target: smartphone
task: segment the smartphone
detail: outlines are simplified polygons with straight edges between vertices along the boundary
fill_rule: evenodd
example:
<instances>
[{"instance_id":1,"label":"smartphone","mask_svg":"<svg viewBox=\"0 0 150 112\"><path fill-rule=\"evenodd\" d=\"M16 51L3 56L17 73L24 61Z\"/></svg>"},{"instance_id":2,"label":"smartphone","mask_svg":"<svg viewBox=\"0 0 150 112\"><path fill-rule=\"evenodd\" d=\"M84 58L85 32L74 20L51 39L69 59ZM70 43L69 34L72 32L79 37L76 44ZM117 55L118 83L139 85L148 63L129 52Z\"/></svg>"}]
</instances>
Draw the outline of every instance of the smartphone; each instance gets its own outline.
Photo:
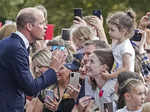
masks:
<instances>
[{"instance_id":1,"label":"smartphone","mask_svg":"<svg viewBox=\"0 0 150 112\"><path fill-rule=\"evenodd\" d=\"M43 101L49 102L49 98L54 99L55 98L54 95L54 91L52 90L46 90L45 100Z\"/></svg>"},{"instance_id":2,"label":"smartphone","mask_svg":"<svg viewBox=\"0 0 150 112\"><path fill-rule=\"evenodd\" d=\"M70 79L69 84L73 85L75 88L78 88L80 76L80 73L78 72L71 72L70 75Z\"/></svg>"},{"instance_id":3,"label":"smartphone","mask_svg":"<svg viewBox=\"0 0 150 112\"><path fill-rule=\"evenodd\" d=\"M68 41L70 40L70 29L68 28L62 28L61 35L63 40Z\"/></svg>"},{"instance_id":4,"label":"smartphone","mask_svg":"<svg viewBox=\"0 0 150 112\"><path fill-rule=\"evenodd\" d=\"M104 112L113 112L113 107L112 103L104 103Z\"/></svg>"},{"instance_id":5,"label":"smartphone","mask_svg":"<svg viewBox=\"0 0 150 112\"><path fill-rule=\"evenodd\" d=\"M93 15L94 15L100 18L102 13L101 14L101 10L93 10Z\"/></svg>"},{"instance_id":6,"label":"smartphone","mask_svg":"<svg viewBox=\"0 0 150 112\"><path fill-rule=\"evenodd\" d=\"M75 8L74 11L74 16L79 16L81 19L83 15L82 14L82 8Z\"/></svg>"},{"instance_id":7,"label":"smartphone","mask_svg":"<svg viewBox=\"0 0 150 112\"><path fill-rule=\"evenodd\" d=\"M135 30L134 36L129 40L137 41L141 41L142 35L143 34L139 33L139 30Z\"/></svg>"}]
</instances>

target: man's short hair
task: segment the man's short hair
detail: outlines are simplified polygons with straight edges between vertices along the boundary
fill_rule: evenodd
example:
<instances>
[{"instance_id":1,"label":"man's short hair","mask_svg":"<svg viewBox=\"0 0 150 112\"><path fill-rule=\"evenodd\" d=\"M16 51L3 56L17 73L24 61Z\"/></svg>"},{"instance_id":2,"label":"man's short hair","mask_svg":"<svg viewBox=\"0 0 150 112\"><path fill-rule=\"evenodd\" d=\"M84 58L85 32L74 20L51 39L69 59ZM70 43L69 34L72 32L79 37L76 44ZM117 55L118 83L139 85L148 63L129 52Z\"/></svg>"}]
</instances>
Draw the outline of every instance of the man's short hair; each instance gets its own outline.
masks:
<instances>
[{"instance_id":1,"label":"man's short hair","mask_svg":"<svg viewBox=\"0 0 150 112\"><path fill-rule=\"evenodd\" d=\"M24 26L28 23L33 23L34 24L36 20L35 14L34 13L39 10L35 8L25 8L21 10L18 14L16 18L16 22L17 28L24 28Z\"/></svg>"}]
</instances>

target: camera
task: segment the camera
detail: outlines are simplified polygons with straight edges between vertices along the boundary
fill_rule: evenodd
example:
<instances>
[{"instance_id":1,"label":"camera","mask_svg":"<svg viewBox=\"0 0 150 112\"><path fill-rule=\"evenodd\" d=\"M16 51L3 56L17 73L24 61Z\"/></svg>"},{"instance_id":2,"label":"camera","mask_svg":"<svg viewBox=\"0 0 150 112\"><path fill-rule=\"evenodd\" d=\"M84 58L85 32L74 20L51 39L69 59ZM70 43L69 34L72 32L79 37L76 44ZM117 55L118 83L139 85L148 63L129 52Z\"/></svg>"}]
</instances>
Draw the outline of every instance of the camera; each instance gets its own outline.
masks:
<instances>
[{"instance_id":1,"label":"camera","mask_svg":"<svg viewBox=\"0 0 150 112\"><path fill-rule=\"evenodd\" d=\"M61 35L63 40L68 41L70 40L70 29L68 28L62 28L62 30Z\"/></svg>"},{"instance_id":2,"label":"camera","mask_svg":"<svg viewBox=\"0 0 150 112\"><path fill-rule=\"evenodd\" d=\"M139 31L140 30L135 30L134 33L135 31L134 36L129 40L136 41L141 41L142 35Z\"/></svg>"},{"instance_id":3,"label":"camera","mask_svg":"<svg viewBox=\"0 0 150 112\"><path fill-rule=\"evenodd\" d=\"M101 11L102 10L93 10L93 15L94 15L100 18L101 14L102 14Z\"/></svg>"}]
</instances>

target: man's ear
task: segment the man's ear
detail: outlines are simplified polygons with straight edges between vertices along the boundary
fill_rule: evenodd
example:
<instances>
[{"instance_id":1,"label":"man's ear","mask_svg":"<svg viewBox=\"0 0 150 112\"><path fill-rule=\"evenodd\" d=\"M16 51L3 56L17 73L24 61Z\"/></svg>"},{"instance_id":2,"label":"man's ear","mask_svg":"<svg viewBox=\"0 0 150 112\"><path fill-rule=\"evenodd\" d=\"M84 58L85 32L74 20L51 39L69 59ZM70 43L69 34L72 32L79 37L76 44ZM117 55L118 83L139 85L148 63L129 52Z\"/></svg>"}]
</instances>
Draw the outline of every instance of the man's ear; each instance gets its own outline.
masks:
<instances>
[{"instance_id":1,"label":"man's ear","mask_svg":"<svg viewBox=\"0 0 150 112\"><path fill-rule=\"evenodd\" d=\"M33 27L34 26L30 23L27 23L26 26L25 26L28 31L31 31Z\"/></svg>"},{"instance_id":2,"label":"man's ear","mask_svg":"<svg viewBox=\"0 0 150 112\"><path fill-rule=\"evenodd\" d=\"M124 37L125 36L128 34L128 33L126 29L124 27L121 31Z\"/></svg>"}]
</instances>

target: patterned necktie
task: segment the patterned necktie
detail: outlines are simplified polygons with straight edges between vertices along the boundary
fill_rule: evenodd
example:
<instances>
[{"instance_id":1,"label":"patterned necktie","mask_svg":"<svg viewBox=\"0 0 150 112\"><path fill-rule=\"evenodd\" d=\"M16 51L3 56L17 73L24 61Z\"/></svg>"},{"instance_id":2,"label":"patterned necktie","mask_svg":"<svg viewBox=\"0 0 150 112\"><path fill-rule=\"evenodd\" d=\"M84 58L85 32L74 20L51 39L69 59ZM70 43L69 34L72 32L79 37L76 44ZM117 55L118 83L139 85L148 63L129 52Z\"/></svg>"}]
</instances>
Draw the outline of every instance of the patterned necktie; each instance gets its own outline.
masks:
<instances>
[{"instance_id":1,"label":"patterned necktie","mask_svg":"<svg viewBox=\"0 0 150 112\"><path fill-rule=\"evenodd\" d=\"M28 54L30 54L30 45L27 49Z\"/></svg>"}]
</instances>

